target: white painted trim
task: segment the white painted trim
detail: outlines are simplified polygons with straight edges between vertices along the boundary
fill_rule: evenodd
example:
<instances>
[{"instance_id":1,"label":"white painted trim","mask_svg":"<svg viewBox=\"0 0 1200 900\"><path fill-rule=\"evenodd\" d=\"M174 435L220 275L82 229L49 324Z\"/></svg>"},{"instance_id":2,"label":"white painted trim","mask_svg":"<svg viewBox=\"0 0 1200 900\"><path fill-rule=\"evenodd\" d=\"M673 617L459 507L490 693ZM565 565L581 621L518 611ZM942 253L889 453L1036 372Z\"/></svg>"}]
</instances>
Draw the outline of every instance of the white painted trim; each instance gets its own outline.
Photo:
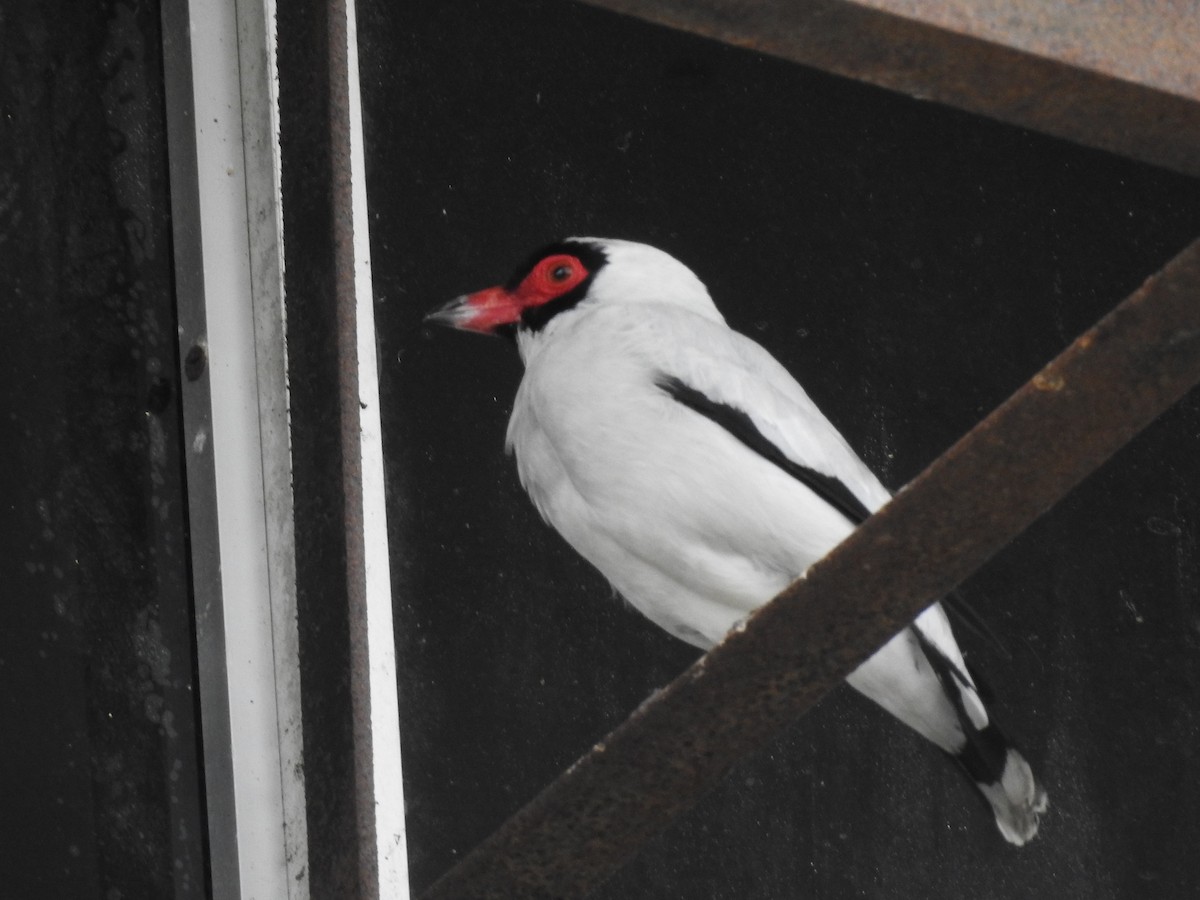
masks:
<instances>
[{"instance_id":1,"label":"white painted trim","mask_svg":"<svg viewBox=\"0 0 1200 900\"><path fill-rule=\"evenodd\" d=\"M375 802L376 843L380 900L409 900L409 892L395 652L379 404L378 377L364 155L364 143L358 63L356 10L354 0L346 0L348 47L348 76L358 364L360 407L362 484L372 747Z\"/></svg>"},{"instance_id":2,"label":"white painted trim","mask_svg":"<svg viewBox=\"0 0 1200 900\"><path fill-rule=\"evenodd\" d=\"M188 408L186 386L184 411L193 538L198 647L214 897L218 900L308 900L306 811L301 761L300 692L283 309L277 101L273 0L189 0L184 18L181 0L164 4L164 43L167 52L169 129L182 341L207 348L208 410ZM190 55L190 72L179 65L182 56Z\"/></svg>"},{"instance_id":3,"label":"white painted trim","mask_svg":"<svg viewBox=\"0 0 1200 900\"><path fill-rule=\"evenodd\" d=\"M255 347L269 582L285 865L289 900L309 900L307 811L304 770L294 516L286 336L281 149L279 139L279 84L276 53L276 0L242 0L237 4L242 113L242 138L246 172L246 199L255 327Z\"/></svg>"}]
</instances>

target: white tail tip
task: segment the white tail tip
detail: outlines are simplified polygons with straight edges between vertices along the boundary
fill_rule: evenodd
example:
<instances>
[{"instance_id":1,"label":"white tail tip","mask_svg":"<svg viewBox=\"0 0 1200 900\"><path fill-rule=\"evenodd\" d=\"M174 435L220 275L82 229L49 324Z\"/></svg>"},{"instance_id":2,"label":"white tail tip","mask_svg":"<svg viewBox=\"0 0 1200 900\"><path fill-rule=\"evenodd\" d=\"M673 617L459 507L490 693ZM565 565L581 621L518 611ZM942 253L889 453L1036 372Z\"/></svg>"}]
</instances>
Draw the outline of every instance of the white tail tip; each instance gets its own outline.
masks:
<instances>
[{"instance_id":1,"label":"white tail tip","mask_svg":"<svg viewBox=\"0 0 1200 900\"><path fill-rule=\"evenodd\" d=\"M1041 815L1048 811L1049 803L1045 790L1037 783L1027 762L1017 750L1009 748L1007 752L1005 766L999 781L989 784L979 784L979 788L993 808L998 828L1005 839L1016 846L1022 846L1037 835Z\"/></svg>"}]
</instances>

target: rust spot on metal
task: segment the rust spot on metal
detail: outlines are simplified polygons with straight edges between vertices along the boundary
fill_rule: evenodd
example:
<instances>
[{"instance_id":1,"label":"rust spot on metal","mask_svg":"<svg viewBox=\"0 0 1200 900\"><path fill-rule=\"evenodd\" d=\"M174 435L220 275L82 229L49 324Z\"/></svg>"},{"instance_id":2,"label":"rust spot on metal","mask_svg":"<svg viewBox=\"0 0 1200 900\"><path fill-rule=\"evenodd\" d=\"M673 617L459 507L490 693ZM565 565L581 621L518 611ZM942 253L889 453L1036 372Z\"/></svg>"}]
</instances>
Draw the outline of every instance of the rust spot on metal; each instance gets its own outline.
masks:
<instances>
[{"instance_id":1,"label":"rust spot on metal","mask_svg":"<svg viewBox=\"0 0 1200 900\"><path fill-rule=\"evenodd\" d=\"M1058 392L1062 390L1065 385L1065 380L1059 373L1052 371L1044 370L1033 377L1031 384L1038 390Z\"/></svg>"}]
</instances>

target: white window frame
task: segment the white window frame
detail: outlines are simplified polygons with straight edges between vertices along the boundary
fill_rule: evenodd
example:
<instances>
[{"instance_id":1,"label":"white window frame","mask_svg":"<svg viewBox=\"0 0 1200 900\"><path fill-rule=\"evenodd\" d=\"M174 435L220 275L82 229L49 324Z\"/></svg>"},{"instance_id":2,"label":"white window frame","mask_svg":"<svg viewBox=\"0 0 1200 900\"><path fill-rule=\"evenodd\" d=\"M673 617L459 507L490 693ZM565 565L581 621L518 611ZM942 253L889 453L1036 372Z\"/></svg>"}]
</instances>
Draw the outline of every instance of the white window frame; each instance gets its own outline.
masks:
<instances>
[{"instance_id":1,"label":"white window frame","mask_svg":"<svg viewBox=\"0 0 1200 900\"><path fill-rule=\"evenodd\" d=\"M214 898L309 899L308 839L301 688L283 270L283 230L274 0L165 0L162 8L172 211L181 356L185 360L182 393L211 877ZM353 0L347 6L360 401L370 705L379 897L409 898L382 457Z\"/></svg>"}]
</instances>

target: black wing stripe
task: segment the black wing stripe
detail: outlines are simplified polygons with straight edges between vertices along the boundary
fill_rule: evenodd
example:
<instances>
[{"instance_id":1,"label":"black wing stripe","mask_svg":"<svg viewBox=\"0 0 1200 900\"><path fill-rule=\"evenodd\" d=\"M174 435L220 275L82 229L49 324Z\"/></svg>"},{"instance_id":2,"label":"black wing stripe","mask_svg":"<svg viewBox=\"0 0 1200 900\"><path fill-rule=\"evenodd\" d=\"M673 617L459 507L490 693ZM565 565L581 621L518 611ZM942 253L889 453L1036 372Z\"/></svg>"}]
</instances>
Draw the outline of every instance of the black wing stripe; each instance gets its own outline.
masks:
<instances>
[{"instance_id":1,"label":"black wing stripe","mask_svg":"<svg viewBox=\"0 0 1200 900\"><path fill-rule=\"evenodd\" d=\"M656 379L656 385L678 402L704 416L723 428L746 446L802 483L856 526L870 517L870 511L840 480L795 462L787 457L778 447L762 434L747 413L731 405L713 400L702 392L688 385L677 377L663 374Z\"/></svg>"}]
</instances>

